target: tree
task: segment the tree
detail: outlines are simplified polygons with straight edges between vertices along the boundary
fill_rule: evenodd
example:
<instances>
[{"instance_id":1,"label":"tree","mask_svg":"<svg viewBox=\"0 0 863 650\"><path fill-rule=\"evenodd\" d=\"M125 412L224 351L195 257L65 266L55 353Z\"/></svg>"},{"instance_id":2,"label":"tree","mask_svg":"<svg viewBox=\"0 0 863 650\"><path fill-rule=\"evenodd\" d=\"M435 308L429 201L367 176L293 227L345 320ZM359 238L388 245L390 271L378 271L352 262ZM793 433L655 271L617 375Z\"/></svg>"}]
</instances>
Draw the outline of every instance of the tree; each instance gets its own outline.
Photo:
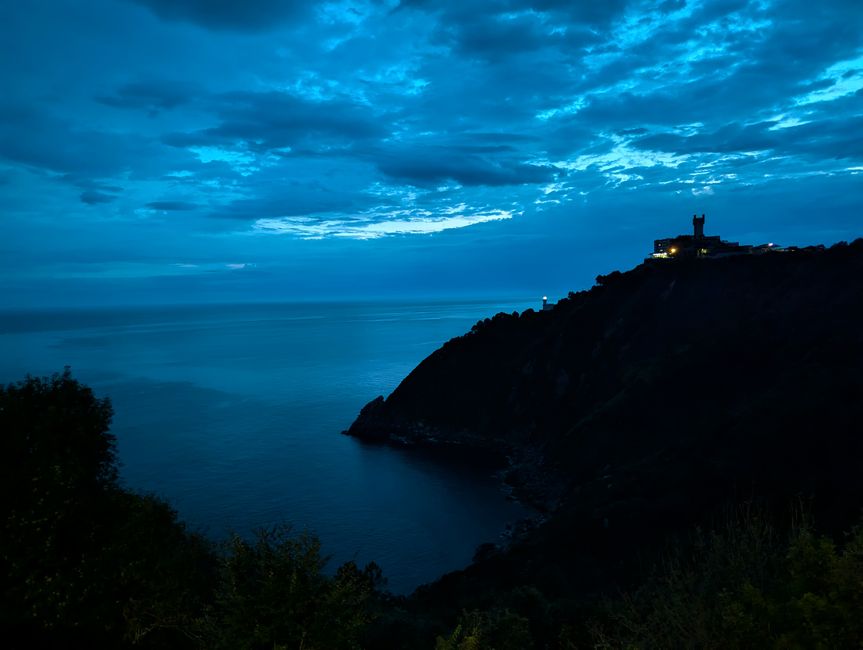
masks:
<instances>
[{"instance_id":1,"label":"tree","mask_svg":"<svg viewBox=\"0 0 863 650\"><path fill-rule=\"evenodd\" d=\"M595 648L697 647L702 648L858 648L863 635L863 527L854 528L841 551L830 538L816 535L808 524L792 528L787 538L779 535L763 514L731 519L724 528L707 534L699 530L691 544L676 548L663 565L639 590L608 603L605 621L593 626Z\"/></svg>"},{"instance_id":2,"label":"tree","mask_svg":"<svg viewBox=\"0 0 863 650\"><path fill-rule=\"evenodd\" d=\"M214 555L202 537L189 534L176 518L176 513L161 500L124 491L118 487L115 440L109 429L112 413L109 400L96 398L91 390L73 379L68 369L49 378L31 377L0 389L0 487L2 494L0 553L5 581L0 602L0 624L29 647L65 647L77 645L120 647L131 642L140 647L180 647L194 643L194 630L209 598Z\"/></svg>"},{"instance_id":3,"label":"tree","mask_svg":"<svg viewBox=\"0 0 863 650\"><path fill-rule=\"evenodd\" d=\"M12 647L261 648L288 647L334 650L357 647L373 612L375 586L382 581L380 569L373 563L361 570L352 561L338 568L334 576L324 574L327 559L320 554L320 542L311 535L290 536L286 527L260 532L254 543L235 536L220 555L202 536L188 532L168 503L154 496L136 494L118 487L115 438L109 431L112 412L110 403L73 379L68 369L47 379L32 377L0 389L0 486L3 492L0 556L5 577L0 605L0 622Z\"/></svg>"},{"instance_id":4,"label":"tree","mask_svg":"<svg viewBox=\"0 0 863 650\"><path fill-rule=\"evenodd\" d=\"M234 649L301 648L307 650L334 650L360 647L360 638L372 616L372 605L375 586L380 580L380 569L372 563L361 571L352 561L340 567L332 578L323 573L328 559L321 555L319 539L306 534L292 536L287 526L258 531L253 543L234 535L223 557L218 607L213 633L215 646Z\"/></svg>"},{"instance_id":5,"label":"tree","mask_svg":"<svg viewBox=\"0 0 863 650\"><path fill-rule=\"evenodd\" d=\"M493 609L489 611L469 611L462 614L455 629L449 637L437 637L435 650L529 650L534 647L528 620L506 609Z\"/></svg>"},{"instance_id":6,"label":"tree","mask_svg":"<svg viewBox=\"0 0 863 650\"><path fill-rule=\"evenodd\" d=\"M84 558L89 555L100 532L93 523L101 519L104 492L116 488L115 439L108 431L112 414L109 401L96 399L91 390L74 381L68 369L47 379L32 377L0 389L0 489L2 493L2 556L8 585L3 594L3 622L29 623L48 630L77 615L81 594L87 592L89 579Z\"/></svg>"}]
</instances>

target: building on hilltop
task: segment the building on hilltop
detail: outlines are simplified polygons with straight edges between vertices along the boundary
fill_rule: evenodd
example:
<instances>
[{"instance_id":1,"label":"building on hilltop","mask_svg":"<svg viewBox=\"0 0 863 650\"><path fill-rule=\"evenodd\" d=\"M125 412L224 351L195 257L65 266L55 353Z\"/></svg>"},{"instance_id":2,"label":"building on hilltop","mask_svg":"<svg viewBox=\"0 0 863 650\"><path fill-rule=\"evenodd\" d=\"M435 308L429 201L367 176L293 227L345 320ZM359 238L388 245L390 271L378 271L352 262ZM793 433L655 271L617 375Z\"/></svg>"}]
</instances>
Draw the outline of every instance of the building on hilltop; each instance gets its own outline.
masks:
<instances>
[{"instance_id":1,"label":"building on hilltop","mask_svg":"<svg viewBox=\"0 0 863 650\"><path fill-rule=\"evenodd\" d=\"M681 235L671 238L658 239L654 241L654 251L648 259L660 259L702 257L717 258L731 255L752 254L780 250L771 243L760 246L742 245L736 242L723 241L719 236L704 236L704 227L706 218L704 214L699 217L693 214L693 235Z\"/></svg>"}]
</instances>

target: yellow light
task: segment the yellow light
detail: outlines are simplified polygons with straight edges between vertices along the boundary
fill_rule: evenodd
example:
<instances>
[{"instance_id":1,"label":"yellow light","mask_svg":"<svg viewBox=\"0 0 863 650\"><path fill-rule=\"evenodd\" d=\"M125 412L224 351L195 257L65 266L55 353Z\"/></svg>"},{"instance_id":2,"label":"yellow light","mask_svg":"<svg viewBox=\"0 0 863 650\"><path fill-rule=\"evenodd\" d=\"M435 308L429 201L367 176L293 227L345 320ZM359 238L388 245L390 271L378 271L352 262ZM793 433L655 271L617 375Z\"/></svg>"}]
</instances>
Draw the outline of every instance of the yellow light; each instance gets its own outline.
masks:
<instances>
[{"instance_id":1,"label":"yellow light","mask_svg":"<svg viewBox=\"0 0 863 650\"><path fill-rule=\"evenodd\" d=\"M677 249L673 247L669 249L669 253L674 254L677 252Z\"/></svg>"}]
</instances>

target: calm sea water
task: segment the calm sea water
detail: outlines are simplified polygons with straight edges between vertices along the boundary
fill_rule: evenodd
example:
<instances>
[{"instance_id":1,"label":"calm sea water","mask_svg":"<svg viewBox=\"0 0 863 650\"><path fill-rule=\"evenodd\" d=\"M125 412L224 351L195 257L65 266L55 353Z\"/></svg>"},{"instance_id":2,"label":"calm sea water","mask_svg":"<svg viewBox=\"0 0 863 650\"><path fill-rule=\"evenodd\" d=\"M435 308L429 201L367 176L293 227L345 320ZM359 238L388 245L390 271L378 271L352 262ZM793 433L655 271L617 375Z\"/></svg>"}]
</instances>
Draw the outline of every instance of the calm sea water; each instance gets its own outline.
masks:
<instances>
[{"instance_id":1,"label":"calm sea water","mask_svg":"<svg viewBox=\"0 0 863 650\"><path fill-rule=\"evenodd\" d=\"M333 562L374 560L382 566L392 591L403 592L468 563L478 543L497 540L506 523L527 515L521 506L506 499L489 472L452 466L405 451L366 445L341 435L368 400L392 391L417 363L451 337L465 332L480 318L531 306L525 300L511 302L312 304L171 307L85 311L0 312L0 379L3 383L72 367L74 376L111 398L116 412L112 429L116 435L125 486L165 496L192 527L219 538L232 529L243 534L257 527L286 522L319 535Z\"/></svg>"}]
</instances>

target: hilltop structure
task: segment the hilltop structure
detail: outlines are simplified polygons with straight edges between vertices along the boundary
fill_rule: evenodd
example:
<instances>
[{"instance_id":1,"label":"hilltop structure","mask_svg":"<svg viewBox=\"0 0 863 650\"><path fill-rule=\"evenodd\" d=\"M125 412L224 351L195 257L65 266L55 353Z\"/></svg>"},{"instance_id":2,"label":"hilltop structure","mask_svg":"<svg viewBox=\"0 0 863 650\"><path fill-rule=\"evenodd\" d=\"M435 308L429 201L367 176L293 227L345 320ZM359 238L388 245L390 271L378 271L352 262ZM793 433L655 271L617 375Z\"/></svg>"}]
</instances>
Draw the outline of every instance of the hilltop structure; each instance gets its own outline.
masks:
<instances>
[{"instance_id":1,"label":"hilltop structure","mask_svg":"<svg viewBox=\"0 0 863 650\"><path fill-rule=\"evenodd\" d=\"M693 214L693 235L681 235L671 238L658 239L654 241L654 251L648 259L660 259L698 257L709 257L713 258L734 255L760 253L779 249L771 243L759 246L746 245L722 240L719 236L704 236L704 227L706 218L704 214L699 217Z\"/></svg>"}]
</instances>

